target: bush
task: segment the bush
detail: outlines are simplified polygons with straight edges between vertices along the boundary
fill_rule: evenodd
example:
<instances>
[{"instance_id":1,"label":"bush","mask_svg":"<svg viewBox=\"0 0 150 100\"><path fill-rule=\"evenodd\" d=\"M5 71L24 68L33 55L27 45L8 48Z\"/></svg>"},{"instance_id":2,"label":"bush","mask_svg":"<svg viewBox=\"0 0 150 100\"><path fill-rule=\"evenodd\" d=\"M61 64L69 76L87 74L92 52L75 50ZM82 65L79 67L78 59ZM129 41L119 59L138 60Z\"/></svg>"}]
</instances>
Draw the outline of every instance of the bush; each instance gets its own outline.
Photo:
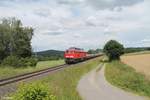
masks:
<instances>
[{"instance_id":1,"label":"bush","mask_svg":"<svg viewBox=\"0 0 150 100\"><path fill-rule=\"evenodd\" d=\"M31 84L26 84L26 85L24 84L20 85L20 87L18 91L12 96L13 100L56 100L56 97L50 93L49 86L47 84L39 83L33 83Z\"/></svg>"},{"instance_id":2,"label":"bush","mask_svg":"<svg viewBox=\"0 0 150 100\"><path fill-rule=\"evenodd\" d=\"M36 65L38 61L36 58L31 57L29 58L23 58L23 61L25 61L25 66L36 66Z\"/></svg>"},{"instance_id":3,"label":"bush","mask_svg":"<svg viewBox=\"0 0 150 100\"><path fill-rule=\"evenodd\" d=\"M16 56L9 56L2 61L2 65L11 66L16 66L16 67L20 66L20 62L21 63L19 58Z\"/></svg>"},{"instance_id":4,"label":"bush","mask_svg":"<svg viewBox=\"0 0 150 100\"><path fill-rule=\"evenodd\" d=\"M107 42L104 47L104 52L105 52L109 59L109 61L115 60L119 60L121 55L124 53L124 49L123 45L118 42L114 40L111 40Z\"/></svg>"},{"instance_id":5,"label":"bush","mask_svg":"<svg viewBox=\"0 0 150 100\"><path fill-rule=\"evenodd\" d=\"M37 66L36 65L38 61L36 58L20 58L16 56L9 56L2 61L2 65L6 66L19 67L33 66Z\"/></svg>"}]
</instances>

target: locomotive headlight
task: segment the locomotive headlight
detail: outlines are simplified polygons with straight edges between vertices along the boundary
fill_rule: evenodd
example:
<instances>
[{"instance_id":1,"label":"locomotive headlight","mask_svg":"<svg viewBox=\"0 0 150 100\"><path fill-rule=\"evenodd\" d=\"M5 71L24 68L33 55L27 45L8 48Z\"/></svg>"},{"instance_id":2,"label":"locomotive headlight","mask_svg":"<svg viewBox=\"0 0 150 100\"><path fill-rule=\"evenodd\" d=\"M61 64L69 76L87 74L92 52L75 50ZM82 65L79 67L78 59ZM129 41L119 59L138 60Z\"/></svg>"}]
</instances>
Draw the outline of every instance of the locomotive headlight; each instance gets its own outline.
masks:
<instances>
[{"instance_id":1,"label":"locomotive headlight","mask_svg":"<svg viewBox=\"0 0 150 100\"><path fill-rule=\"evenodd\" d=\"M73 58L73 56L67 56L65 57Z\"/></svg>"},{"instance_id":2,"label":"locomotive headlight","mask_svg":"<svg viewBox=\"0 0 150 100\"><path fill-rule=\"evenodd\" d=\"M73 58L73 56L69 56L72 58Z\"/></svg>"}]
</instances>

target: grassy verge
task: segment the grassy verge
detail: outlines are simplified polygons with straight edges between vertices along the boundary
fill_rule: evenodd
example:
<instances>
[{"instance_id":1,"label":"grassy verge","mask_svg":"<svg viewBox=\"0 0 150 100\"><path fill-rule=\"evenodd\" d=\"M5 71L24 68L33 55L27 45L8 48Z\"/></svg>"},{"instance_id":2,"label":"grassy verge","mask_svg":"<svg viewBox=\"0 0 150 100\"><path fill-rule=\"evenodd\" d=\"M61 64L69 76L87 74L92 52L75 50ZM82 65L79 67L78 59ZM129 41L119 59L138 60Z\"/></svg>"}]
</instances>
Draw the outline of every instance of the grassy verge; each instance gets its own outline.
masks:
<instances>
[{"instance_id":1,"label":"grassy verge","mask_svg":"<svg viewBox=\"0 0 150 100\"><path fill-rule=\"evenodd\" d=\"M7 67L8 66L5 67L1 66L0 69L0 79L5 78L12 76L13 76L25 73L34 71L46 68L51 67L58 65L64 64L64 60L55 60L53 61L44 61L38 62L37 66L35 67L19 67L21 68Z\"/></svg>"},{"instance_id":2,"label":"grassy verge","mask_svg":"<svg viewBox=\"0 0 150 100\"><path fill-rule=\"evenodd\" d=\"M100 64L100 59L102 58L97 58L86 62L80 63L82 64L74 65L70 66L70 68L67 68L61 71L57 72L56 72L45 78L40 80L36 81L36 83L41 83L45 84L43 83L49 84L50 88L50 92L51 91L53 92L51 93L55 95L57 100L81 100L80 96L79 95L76 90L76 89L78 82L83 75L88 72L92 69L96 67Z\"/></svg>"},{"instance_id":3,"label":"grassy verge","mask_svg":"<svg viewBox=\"0 0 150 100\"><path fill-rule=\"evenodd\" d=\"M137 94L146 96L150 97L150 81L145 78L145 76L139 73L138 73L132 68L118 61L114 61L110 63L109 62L106 66L105 73L106 78L110 83L123 89L131 92L137 93Z\"/></svg>"}]
</instances>

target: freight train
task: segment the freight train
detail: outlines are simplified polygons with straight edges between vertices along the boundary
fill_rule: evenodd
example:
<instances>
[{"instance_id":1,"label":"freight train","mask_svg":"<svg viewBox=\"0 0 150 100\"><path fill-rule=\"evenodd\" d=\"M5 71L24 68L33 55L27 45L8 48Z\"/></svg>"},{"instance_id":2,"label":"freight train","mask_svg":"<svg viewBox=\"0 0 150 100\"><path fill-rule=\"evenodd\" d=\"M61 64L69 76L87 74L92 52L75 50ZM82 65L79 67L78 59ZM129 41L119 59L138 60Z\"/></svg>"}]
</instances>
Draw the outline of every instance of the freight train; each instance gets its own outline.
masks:
<instances>
[{"instance_id":1,"label":"freight train","mask_svg":"<svg viewBox=\"0 0 150 100\"><path fill-rule=\"evenodd\" d=\"M72 48L67 49L64 54L65 62L68 64L76 63L82 61L92 58L99 56L101 55L99 54L89 54L85 51L82 49L74 47L70 47Z\"/></svg>"}]
</instances>

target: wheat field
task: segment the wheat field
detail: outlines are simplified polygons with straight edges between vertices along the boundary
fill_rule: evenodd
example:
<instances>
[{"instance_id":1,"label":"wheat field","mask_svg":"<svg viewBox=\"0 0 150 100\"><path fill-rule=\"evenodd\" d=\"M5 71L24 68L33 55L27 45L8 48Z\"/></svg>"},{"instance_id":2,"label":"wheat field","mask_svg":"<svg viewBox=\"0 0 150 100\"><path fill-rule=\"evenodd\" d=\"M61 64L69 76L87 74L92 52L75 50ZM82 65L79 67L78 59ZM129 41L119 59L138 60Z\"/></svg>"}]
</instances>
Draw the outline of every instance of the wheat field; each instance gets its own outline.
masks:
<instances>
[{"instance_id":1,"label":"wheat field","mask_svg":"<svg viewBox=\"0 0 150 100\"><path fill-rule=\"evenodd\" d=\"M122 56L121 59L122 62L134 68L135 69L137 69L135 70L144 74L150 78L150 54L142 54L140 55L132 55Z\"/></svg>"}]
</instances>

